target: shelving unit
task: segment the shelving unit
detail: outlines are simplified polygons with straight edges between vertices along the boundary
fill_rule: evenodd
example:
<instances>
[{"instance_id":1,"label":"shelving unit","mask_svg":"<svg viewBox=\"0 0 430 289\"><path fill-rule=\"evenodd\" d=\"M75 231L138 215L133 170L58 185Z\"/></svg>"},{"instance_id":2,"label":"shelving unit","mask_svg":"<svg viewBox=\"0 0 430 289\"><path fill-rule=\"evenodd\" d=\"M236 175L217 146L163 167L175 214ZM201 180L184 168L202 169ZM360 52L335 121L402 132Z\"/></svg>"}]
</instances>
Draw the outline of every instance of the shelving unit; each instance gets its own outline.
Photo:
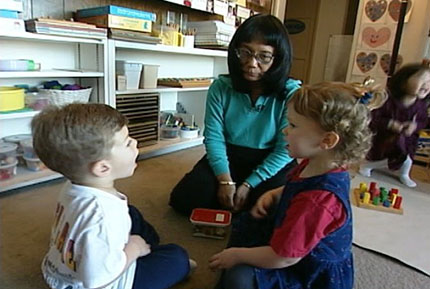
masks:
<instances>
[{"instance_id":1,"label":"shelving unit","mask_svg":"<svg viewBox=\"0 0 430 289\"><path fill-rule=\"evenodd\" d=\"M187 48L162 45L155 45L108 39L109 82L115 84L115 60L123 60L148 64L154 64L159 65L158 78L184 78L193 77L197 78L208 77L216 77L220 74L227 73L227 51L202 49L196 48L191 49ZM196 123L201 129L201 133L204 128L204 114L208 87L194 87L188 88L166 87L162 86L152 89L144 89L121 91L116 91L115 85L110 85L111 90L109 95L113 98L108 101L114 103L116 97L140 93L160 93L160 111L169 111L176 110L176 103L180 102L182 106L186 109L187 113L194 114ZM203 136L195 139L159 140L157 144L140 148L140 158L142 159L176 151L199 145L203 143Z\"/></svg>"},{"instance_id":2,"label":"shelving unit","mask_svg":"<svg viewBox=\"0 0 430 289\"><path fill-rule=\"evenodd\" d=\"M0 85L4 86L20 84L38 85L43 81L57 79L64 83L74 83L78 82L82 85L94 87L90 101L103 103L116 107L116 97L122 98L135 94L159 94L159 111L176 110L176 103L180 102L187 112L195 116L195 122L200 128L200 133L204 128L204 114L208 87L195 87L187 88L165 87L161 86L153 89L144 89L121 91L116 91L115 82L115 60L125 60L160 65L158 74L158 78L190 78L215 77L223 73L227 73L227 52L224 51L154 45L107 39L96 39L43 35L31 33L9 34L0 33L0 54L3 59L32 59L43 67L41 71L18 72L0 72ZM0 138L9 135L31 133L29 124L38 111L23 111L11 113L0 113ZM19 166L17 175L12 179L0 182L0 192L6 191L62 177L62 176L47 169L36 173ZM192 139L159 140L153 145L141 147L139 159L143 159L192 147L203 144L203 137Z\"/></svg>"},{"instance_id":3,"label":"shelving unit","mask_svg":"<svg viewBox=\"0 0 430 289\"><path fill-rule=\"evenodd\" d=\"M22 72L6 71L0 72L0 86L11 86L19 84L27 84L31 86L39 85L42 81L58 80L62 83L79 83L84 86L94 87L90 102L109 103L105 93L109 91L107 72L107 38L96 39L45 35L27 32L14 34L0 33L0 58L5 59L31 59L41 64L41 71L26 71ZM61 175L47 169L36 172L31 171L24 167L18 166L17 175L10 179L0 182L0 192L6 191L62 177ZM0 113L0 138L10 135L23 134L30 134L30 121L39 111L21 111L10 113Z\"/></svg>"}]
</instances>

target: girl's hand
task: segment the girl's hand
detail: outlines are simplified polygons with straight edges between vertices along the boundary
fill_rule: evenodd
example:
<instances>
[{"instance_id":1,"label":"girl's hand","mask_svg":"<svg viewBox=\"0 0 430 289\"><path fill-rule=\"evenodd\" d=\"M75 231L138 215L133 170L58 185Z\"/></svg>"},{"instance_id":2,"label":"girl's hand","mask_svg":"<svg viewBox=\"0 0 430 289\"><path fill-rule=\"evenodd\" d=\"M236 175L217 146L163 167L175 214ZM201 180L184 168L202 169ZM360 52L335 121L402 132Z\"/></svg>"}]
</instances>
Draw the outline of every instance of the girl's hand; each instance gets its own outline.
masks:
<instances>
[{"instance_id":1,"label":"girl's hand","mask_svg":"<svg viewBox=\"0 0 430 289\"><path fill-rule=\"evenodd\" d=\"M257 201L253 208L252 208L250 212L253 217L257 219L260 219L266 217L268 209L272 206L274 201L274 197L272 193L272 191L267 191L269 192L264 193Z\"/></svg>"},{"instance_id":2,"label":"girl's hand","mask_svg":"<svg viewBox=\"0 0 430 289\"><path fill-rule=\"evenodd\" d=\"M150 245L146 243L146 241L139 235L131 235L129 239L129 243L133 244L135 246L139 253L139 257L142 257L147 255L151 253Z\"/></svg>"},{"instance_id":3,"label":"girl's hand","mask_svg":"<svg viewBox=\"0 0 430 289\"><path fill-rule=\"evenodd\" d=\"M212 256L209 260L209 268L213 271L220 269L226 269L230 268L239 263L239 261L236 250L238 248L229 248L224 250L219 253Z\"/></svg>"},{"instance_id":4,"label":"girl's hand","mask_svg":"<svg viewBox=\"0 0 430 289\"><path fill-rule=\"evenodd\" d=\"M413 120L409 122L404 122L403 125L403 132L406 136L410 136L415 132L417 128L416 115L413 118Z\"/></svg>"},{"instance_id":5,"label":"girl's hand","mask_svg":"<svg viewBox=\"0 0 430 289\"><path fill-rule=\"evenodd\" d=\"M250 192L250 188L249 188L242 184L242 185L239 186L234 196L234 210L237 211L241 209L244 205L248 196L249 192Z\"/></svg>"},{"instance_id":6,"label":"girl's hand","mask_svg":"<svg viewBox=\"0 0 430 289\"><path fill-rule=\"evenodd\" d=\"M218 192L217 191L218 200L221 205L226 208L231 209L235 206L234 205L233 199L236 191L236 186L234 185L219 185Z\"/></svg>"},{"instance_id":7,"label":"girl's hand","mask_svg":"<svg viewBox=\"0 0 430 289\"><path fill-rule=\"evenodd\" d=\"M401 133L402 132L404 128L404 124L396 120L393 120L393 119L389 121L388 126L389 129L397 133Z\"/></svg>"}]
</instances>

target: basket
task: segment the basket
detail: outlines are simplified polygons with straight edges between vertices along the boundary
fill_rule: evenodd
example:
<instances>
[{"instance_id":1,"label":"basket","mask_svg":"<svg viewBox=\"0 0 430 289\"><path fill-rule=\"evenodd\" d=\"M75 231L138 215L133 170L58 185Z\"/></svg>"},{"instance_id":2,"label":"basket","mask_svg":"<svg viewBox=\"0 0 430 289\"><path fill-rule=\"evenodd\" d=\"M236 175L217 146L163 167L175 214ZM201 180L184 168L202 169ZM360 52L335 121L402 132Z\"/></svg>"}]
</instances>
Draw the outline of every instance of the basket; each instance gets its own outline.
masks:
<instances>
[{"instance_id":1,"label":"basket","mask_svg":"<svg viewBox=\"0 0 430 289\"><path fill-rule=\"evenodd\" d=\"M59 106L75 102L87 103L89 99L90 95L92 91L92 88L86 88L88 89L72 90L66 90L44 89L39 89L39 93L40 92L48 96L51 102L51 104Z\"/></svg>"}]
</instances>

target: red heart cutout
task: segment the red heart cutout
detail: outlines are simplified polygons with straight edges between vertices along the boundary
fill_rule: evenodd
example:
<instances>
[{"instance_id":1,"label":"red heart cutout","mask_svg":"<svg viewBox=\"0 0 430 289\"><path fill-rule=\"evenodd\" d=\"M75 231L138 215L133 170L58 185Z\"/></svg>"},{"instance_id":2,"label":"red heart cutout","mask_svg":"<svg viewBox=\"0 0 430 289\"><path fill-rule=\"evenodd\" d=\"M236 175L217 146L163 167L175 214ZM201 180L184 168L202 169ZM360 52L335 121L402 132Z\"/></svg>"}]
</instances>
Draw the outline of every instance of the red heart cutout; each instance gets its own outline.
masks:
<instances>
[{"instance_id":1,"label":"red heart cutout","mask_svg":"<svg viewBox=\"0 0 430 289\"><path fill-rule=\"evenodd\" d=\"M360 52L356 57L356 61L357 65L362 72L365 73L369 71L374 67L377 62L377 57L376 53L372 53L374 52L368 54L364 52Z\"/></svg>"},{"instance_id":2,"label":"red heart cutout","mask_svg":"<svg viewBox=\"0 0 430 289\"><path fill-rule=\"evenodd\" d=\"M380 65L383 71L388 75L390 66L391 59L391 55L387 53L388 54L383 54L380 59ZM401 55L398 55L397 58L395 70L397 70L398 67L402 65L403 59Z\"/></svg>"},{"instance_id":3,"label":"red heart cutout","mask_svg":"<svg viewBox=\"0 0 430 289\"><path fill-rule=\"evenodd\" d=\"M392 1L391 1L388 7L388 10L389 14L393 20L397 22L399 19L400 14L401 2L398 0L394 0ZM408 1L407 9L406 14L410 11L411 7L411 1Z\"/></svg>"},{"instance_id":4,"label":"red heart cutout","mask_svg":"<svg viewBox=\"0 0 430 289\"><path fill-rule=\"evenodd\" d=\"M365 12L367 16L370 20L374 22L381 18L384 14L387 8L387 1L385 0L381 0L377 1L373 0L371 0L366 3L365 8Z\"/></svg>"},{"instance_id":5,"label":"red heart cutout","mask_svg":"<svg viewBox=\"0 0 430 289\"><path fill-rule=\"evenodd\" d=\"M391 35L391 31L389 28L385 27L381 28L377 31L372 27L366 27L362 32L362 38L364 42L365 43L369 46L373 48L380 46L384 44L389 40Z\"/></svg>"}]
</instances>

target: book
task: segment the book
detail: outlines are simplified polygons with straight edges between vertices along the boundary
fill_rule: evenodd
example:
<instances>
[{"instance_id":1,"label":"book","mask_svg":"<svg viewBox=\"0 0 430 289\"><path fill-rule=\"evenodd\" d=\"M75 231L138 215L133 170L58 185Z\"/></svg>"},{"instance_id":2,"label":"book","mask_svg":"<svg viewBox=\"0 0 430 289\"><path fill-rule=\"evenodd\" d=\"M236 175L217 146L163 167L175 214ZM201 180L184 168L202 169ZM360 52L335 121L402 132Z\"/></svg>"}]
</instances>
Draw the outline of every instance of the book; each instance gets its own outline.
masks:
<instances>
[{"instance_id":1,"label":"book","mask_svg":"<svg viewBox=\"0 0 430 289\"><path fill-rule=\"evenodd\" d=\"M21 0L0 0L0 9L5 10L15 11L19 12L23 12L23 4Z\"/></svg>"},{"instance_id":2,"label":"book","mask_svg":"<svg viewBox=\"0 0 430 289\"><path fill-rule=\"evenodd\" d=\"M127 30L111 28L109 30L109 38L114 39L131 41L135 42L139 42L151 44L157 44L161 43L161 39L159 37L151 36L150 34L142 32Z\"/></svg>"},{"instance_id":3,"label":"book","mask_svg":"<svg viewBox=\"0 0 430 289\"><path fill-rule=\"evenodd\" d=\"M109 15L104 15L82 18L78 18L78 21L94 24L99 27L110 28L116 28L128 30L132 30L144 32L152 32L152 22L148 20L126 17L108 14Z\"/></svg>"},{"instance_id":4,"label":"book","mask_svg":"<svg viewBox=\"0 0 430 289\"><path fill-rule=\"evenodd\" d=\"M41 21L34 19L25 21L27 31L45 34L72 36L90 38L96 38L98 39L107 37L107 30L104 28L99 28L94 25L69 21L63 21L59 20L53 21L49 21L52 19L44 19Z\"/></svg>"},{"instance_id":5,"label":"book","mask_svg":"<svg viewBox=\"0 0 430 289\"><path fill-rule=\"evenodd\" d=\"M19 19L18 12L19 11L15 11L0 9L0 17L8 18Z\"/></svg>"},{"instance_id":6,"label":"book","mask_svg":"<svg viewBox=\"0 0 430 289\"><path fill-rule=\"evenodd\" d=\"M77 10L77 14L78 18L83 18L97 16L110 14L120 16L140 19L155 22L156 20L156 14L150 12L139 10L111 5L106 6L96 7L90 8Z\"/></svg>"},{"instance_id":7,"label":"book","mask_svg":"<svg viewBox=\"0 0 430 289\"><path fill-rule=\"evenodd\" d=\"M19 32L25 32L25 27L24 20L22 19L4 18L0 17L0 32L12 33ZM1 0L0 2L1 4Z\"/></svg>"}]
</instances>

